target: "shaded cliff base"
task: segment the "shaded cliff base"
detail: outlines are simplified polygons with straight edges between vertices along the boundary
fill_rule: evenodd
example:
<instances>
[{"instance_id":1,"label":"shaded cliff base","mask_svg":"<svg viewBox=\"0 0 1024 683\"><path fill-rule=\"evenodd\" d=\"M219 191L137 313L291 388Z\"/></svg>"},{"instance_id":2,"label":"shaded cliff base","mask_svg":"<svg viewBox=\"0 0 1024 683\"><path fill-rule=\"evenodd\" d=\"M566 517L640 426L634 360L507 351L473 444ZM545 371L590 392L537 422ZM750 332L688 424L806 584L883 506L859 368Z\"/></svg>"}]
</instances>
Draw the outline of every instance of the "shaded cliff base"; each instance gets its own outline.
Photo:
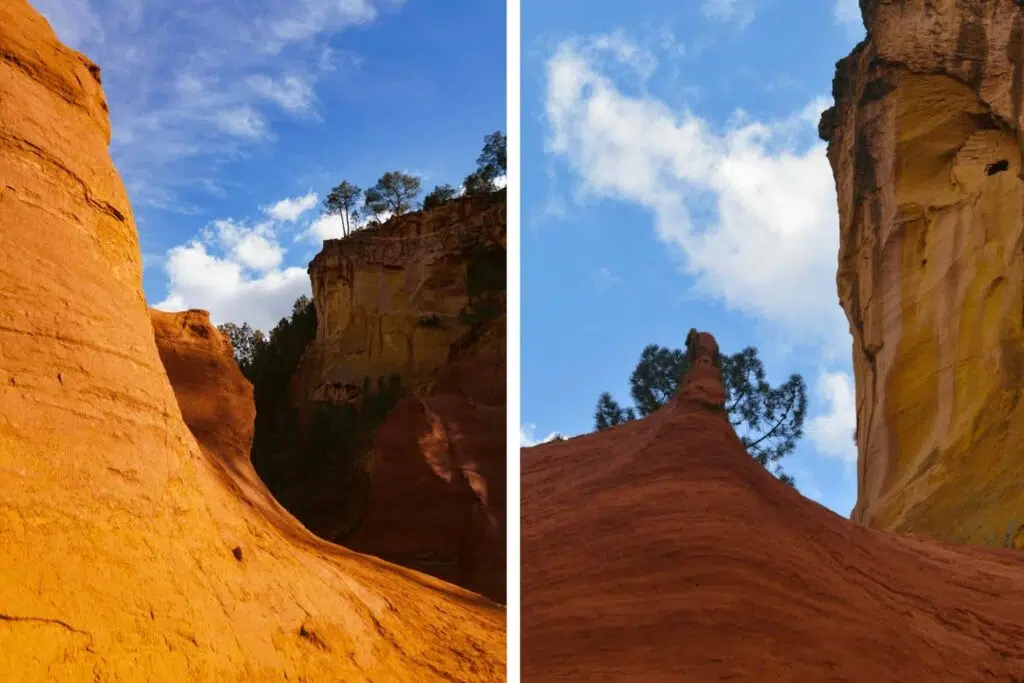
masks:
<instances>
[{"instance_id":1,"label":"shaded cliff base","mask_svg":"<svg viewBox=\"0 0 1024 683\"><path fill-rule=\"evenodd\" d=\"M708 363L689 372L675 401L651 416L595 434L524 450L522 493L522 667L524 681L687 681L693 683L736 680L902 683L915 680L953 683L1024 680L1024 555L1015 551L943 544L866 529L838 516L777 481L745 453L720 408L723 393L719 373ZM709 356L716 346L708 334L699 343Z\"/></svg>"},{"instance_id":2,"label":"shaded cliff base","mask_svg":"<svg viewBox=\"0 0 1024 683\"><path fill-rule=\"evenodd\" d=\"M303 297L244 368L255 387L256 428L251 461L279 501L318 536L432 575L504 603L505 585L506 225L505 190L453 200L429 211L408 213L339 240L329 240L310 267L316 305Z\"/></svg>"}]
</instances>

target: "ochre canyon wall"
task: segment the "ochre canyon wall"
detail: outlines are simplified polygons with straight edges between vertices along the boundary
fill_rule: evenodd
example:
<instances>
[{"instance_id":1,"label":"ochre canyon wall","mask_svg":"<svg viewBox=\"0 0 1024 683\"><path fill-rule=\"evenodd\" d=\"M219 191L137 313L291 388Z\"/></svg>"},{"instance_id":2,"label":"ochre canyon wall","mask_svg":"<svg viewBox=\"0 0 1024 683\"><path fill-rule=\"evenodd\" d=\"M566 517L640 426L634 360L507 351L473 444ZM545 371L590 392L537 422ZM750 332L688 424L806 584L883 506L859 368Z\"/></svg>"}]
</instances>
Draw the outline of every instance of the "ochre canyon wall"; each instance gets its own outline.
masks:
<instances>
[{"instance_id":1,"label":"ochre canyon wall","mask_svg":"<svg viewBox=\"0 0 1024 683\"><path fill-rule=\"evenodd\" d=\"M836 179L840 214L839 295L853 334L857 404L858 498L852 519L879 529L919 532L950 541L1024 545L1024 402L1024 186L1021 161L1024 138L1024 9L1014 0L861 0L869 37L838 65L833 87L836 105L823 115L820 129Z\"/></svg>"},{"instance_id":2,"label":"ochre canyon wall","mask_svg":"<svg viewBox=\"0 0 1024 683\"><path fill-rule=\"evenodd\" d=\"M245 459L251 408L246 386L227 360L227 347L201 314L150 314L142 292L140 252L131 207L108 152L110 129L98 67L60 44L49 26L24 0L0 1L0 679L23 681L323 681L504 680L504 614L495 604L432 578L318 540L273 502Z\"/></svg>"},{"instance_id":3,"label":"ochre canyon wall","mask_svg":"<svg viewBox=\"0 0 1024 683\"><path fill-rule=\"evenodd\" d=\"M339 240L329 240L309 268L317 316L316 337L302 357L293 392L306 413L318 406L359 405L381 380L398 377L403 396L361 447L368 451L369 501L353 525L339 497L345 493L316 477L297 485L306 496L323 502L310 516L309 524L345 545L429 573L503 602L505 595L505 371L506 339L505 318L506 202L504 190L486 195L462 198L430 210L407 214ZM330 529L352 529L332 536Z\"/></svg>"}]
</instances>

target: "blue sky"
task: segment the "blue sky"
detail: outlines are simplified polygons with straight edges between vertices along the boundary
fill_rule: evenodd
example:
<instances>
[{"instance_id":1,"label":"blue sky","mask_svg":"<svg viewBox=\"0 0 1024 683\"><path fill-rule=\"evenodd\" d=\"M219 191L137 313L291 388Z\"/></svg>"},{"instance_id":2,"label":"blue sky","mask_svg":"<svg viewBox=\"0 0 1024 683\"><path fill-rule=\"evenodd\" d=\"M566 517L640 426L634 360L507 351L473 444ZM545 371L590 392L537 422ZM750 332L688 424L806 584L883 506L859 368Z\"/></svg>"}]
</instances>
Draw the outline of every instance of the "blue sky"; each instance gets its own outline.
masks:
<instances>
[{"instance_id":1,"label":"blue sky","mask_svg":"<svg viewBox=\"0 0 1024 683\"><path fill-rule=\"evenodd\" d=\"M820 112L829 105L834 64L864 35L856 0L691 0L646 0L642 3L572 0L544 3L523 1L522 17L522 415L524 444L537 443L556 431L570 436L592 431L595 400L605 390L629 404L628 377L646 343L681 347L691 326L714 333L724 353L755 344L774 383L797 371L806 378L811 402L805 437L784 465L804 494L846 516L856 497L851 337L835 291L838 222L833 179L816 128Z\"/></svg>"},{"instance_id":2,"label":"blue sky","mask_svg":"<svg viewBox=\"0 0 1024 683\"><path fill-rule=\"evenodd\" d=\"M291 301L310 290L305 266L318 251L323 237L339 236L336 221L318 220L321 200L330 188L345 178L365 188L389 169L421 174L425 191L442 182L457 186L474 167L486 133L506 129L505 0L101 0L32 0L63 40L100 64L113 124L112 156L128 189L137 221L144 260L144 285L149 303L168 309L196 307L210 310L215 323L247 320L266 331L291 309Z\"/></svg>"}]
</instances>

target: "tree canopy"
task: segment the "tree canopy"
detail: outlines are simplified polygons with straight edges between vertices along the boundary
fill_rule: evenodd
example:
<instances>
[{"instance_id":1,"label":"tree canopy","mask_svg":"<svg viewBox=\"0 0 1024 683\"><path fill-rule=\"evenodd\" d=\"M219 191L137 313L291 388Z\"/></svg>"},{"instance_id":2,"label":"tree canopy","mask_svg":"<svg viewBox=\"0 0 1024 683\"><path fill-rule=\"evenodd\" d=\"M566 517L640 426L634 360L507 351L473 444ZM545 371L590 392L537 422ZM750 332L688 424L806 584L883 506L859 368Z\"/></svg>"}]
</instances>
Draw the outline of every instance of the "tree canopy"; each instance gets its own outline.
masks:
<instances>
[{"instance_id":1,"label":"tree canopy","mask_svg":"<svg viewBox=\"0 0 1024 683\"><path fill-rule=\"evenodd\" d=\"M464 181L465 190L467 195L484 194L497 189L496 180L506 174L506 147L507 137L500 130L485 136L484 146L477 160L477 169L466 177Z\"/></svg>"},{"instance_id":2,"label":"tree canopy","mask_svg":"<svg viewBox=\"0 0 1024 683\"><path fill-rule=\"evenodd\" d=\"M247 374L251 369L258 355L266 345L267 339L263 332L257 329L253 329L247 322L239 326L233 323L226 323L218 326L218 330L227 337L232 343L235 359L243 374Z\"/></svg>"},{"instance_id":3,"label":"tree canopy","mask_svg":"<svg viewBox=\"0 0 1024 683\"><path fill-rule=\"evenodd\" d=\"M365 190L364 195L364 206L379 220L380 215L389 212L395 216L401 215L411 210L421 189L421 181L418 177L397 171L391 171L383 174L372 187Z\"/></svg>"},{"instance_id":4,"label":"tree canopy","mask_svg":"<svg viewBox=\"0 0 1024 683\"><path fill-rule=\"evenodd\" d=\"M359 214L357 207L357 203L362 191L359 187L344 179L339 185L335 186L324 200L324 209L327 214L339 215L342 220L343 236L348 236L351 232L353 223L358 222Z\"/></svg>"},{"instance_id":5,"label":"tree canopy","mask_svg":"<svg viewBox=\"0 0 1024 683\"><path fill-rule=\"evenodd\" d=\"M726 409L729 419L749 453L762 465L788 484L795 485L793 478L783 472L779 461L794 450L797 442L802 436L807 407L806 385L801 375L793 374L781 384L773 388L766 380L765 369L755 347L748 347L737 353L720 357L722 377L726 393ZM674 396L687 367L686 354L681 350L651 344L644 349L630 379L630 391L635 406L624 408L606 391L599 397L595 411L595 427L600 430L640 417L645 417L663 406Z\"/></svg>"},{"instance_id":6,"label":"tree canopy","mask_svg":"<svg viewBox=\"0 0 1024 683\"><path fill-rule=\"evenodd\" d=\"M435 208L451 201L456 195L456 191L451 185L445 184L436 186L423 200L423 209L427 210Z\"/></svg>"}]
</instances>

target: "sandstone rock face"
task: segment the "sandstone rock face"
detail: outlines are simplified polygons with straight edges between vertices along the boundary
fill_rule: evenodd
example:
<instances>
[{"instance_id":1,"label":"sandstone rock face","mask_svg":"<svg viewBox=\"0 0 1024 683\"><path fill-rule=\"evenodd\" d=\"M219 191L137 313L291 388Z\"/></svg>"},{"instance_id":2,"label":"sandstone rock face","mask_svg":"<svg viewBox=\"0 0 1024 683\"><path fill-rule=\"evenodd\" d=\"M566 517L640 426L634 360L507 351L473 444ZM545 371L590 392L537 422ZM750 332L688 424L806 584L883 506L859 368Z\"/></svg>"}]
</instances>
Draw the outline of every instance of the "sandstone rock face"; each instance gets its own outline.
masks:
<instances>
[{"instance_id":1,"label":"sandstone rock face","mask_svg":"<svg viewBox=\"0 0 1024 683\"><path fill-rule=\"evenodd\" d=\"M708 683L728 680L751 681L865 683L1008 681L1024 678L1024 654L1017 645L1024 639L1024 555L1014 550L944 545L870 529L837 516L777 480L746 453L720 407L724 396L719 370L710 362L694 364L674 401L651 416L590 435L524 450L522 490L522 681L626 681ZM692 344L696 358L714 359L715 341L702 333Z\"/></svg>"},{"instance_id":2,"label":"sandstone rock face","mask_svg":"<svg viewBox=\"0 0 1024 683\"><path fill-rule=\"evenodd\" d=\"M338 680L351 681L504 680L503 614L495 605L434 579L320 541L272 504L242 457L251 408L238 376L216 376L227 368L223 343L197 314L150 318L141 287L141 260L131 209L107 150L110 132L98 69L79 54L61 46L43 19L23 0L0 2L0 679L24 681L223 681ZM223 392L221 407L209 401L209 392Z\"/></svg>"},{"instance_id":3,"label":"sandstone rock face","mask_svg":"<svg viewBox=\"0 0 1024 683\"><path fill-rule=\"evenodd\" d=\"M506 584L506 500L505 375L506 369L505 316L488 323L471 345L453 350L451 360L421 395L406 397L388 414L375 439L369 512L355 533L343 541L347 546L436 576L504 603Z\"/></svg>"},{"instance_id":4,"label":"sandstone rock face","mask_svg":"<svg viewBox=\"0 0 1024 683\"><path fill-rule=\"evenodd\" d=\"M342 504L347 494L326 476L297 484L306 500L316 500L315 513L299 512L313 529L352 548L437 576L501 602L505 600L505 274L506 202L504 190L485 196L462 198L432 210L404 215L376 228L361 230L342 240L328 240L309 268L317 316L316 338L304 354L293 383L294 401L305 410L324 404L360 404L366 386L373 390L379 381L398 375L404 397L389 413L366 448L370 483L369 501L353 532L352 512Z\"/></svg>"},{"instance_id":5,"label":"sandstone rock face","mask_svg":"<svg viewBox=\"0 0 1024 683\"><path fill-rule=\"evenodd\" d=\"M1024 224L1024 186L1021 161L1024 138L1024 9L1015 0L861 0L869 37L838 65L833 87L836 105L823 115L821 125L838 190L841 233L838 288L854 339L859 464L858 499L852 519L880 529L921 532L952 541L1024 545L1024 460L1019 447L1024 440Z\"/></svg>"},{"instance_id":6,"label":"sandstone rock face","mask_svg":"<svg viewBox=\"0 0 1024 683\"><path fill-rule=\"evenodd\" d=\"M470 271L479 260L504 259L506 227L505 191L493 195L460 199L433 210L407 214L376 228L361 230L344 239L325 241L323 249L308 266L317 313L317 338L303 359L300 379L308 401L344 401L358 395L367 376L374 385L377 379L398 374L407 388L429 381L446 362L451 346L471 328L460 314L470 303Z\"/></svg>"}]
</instances>

